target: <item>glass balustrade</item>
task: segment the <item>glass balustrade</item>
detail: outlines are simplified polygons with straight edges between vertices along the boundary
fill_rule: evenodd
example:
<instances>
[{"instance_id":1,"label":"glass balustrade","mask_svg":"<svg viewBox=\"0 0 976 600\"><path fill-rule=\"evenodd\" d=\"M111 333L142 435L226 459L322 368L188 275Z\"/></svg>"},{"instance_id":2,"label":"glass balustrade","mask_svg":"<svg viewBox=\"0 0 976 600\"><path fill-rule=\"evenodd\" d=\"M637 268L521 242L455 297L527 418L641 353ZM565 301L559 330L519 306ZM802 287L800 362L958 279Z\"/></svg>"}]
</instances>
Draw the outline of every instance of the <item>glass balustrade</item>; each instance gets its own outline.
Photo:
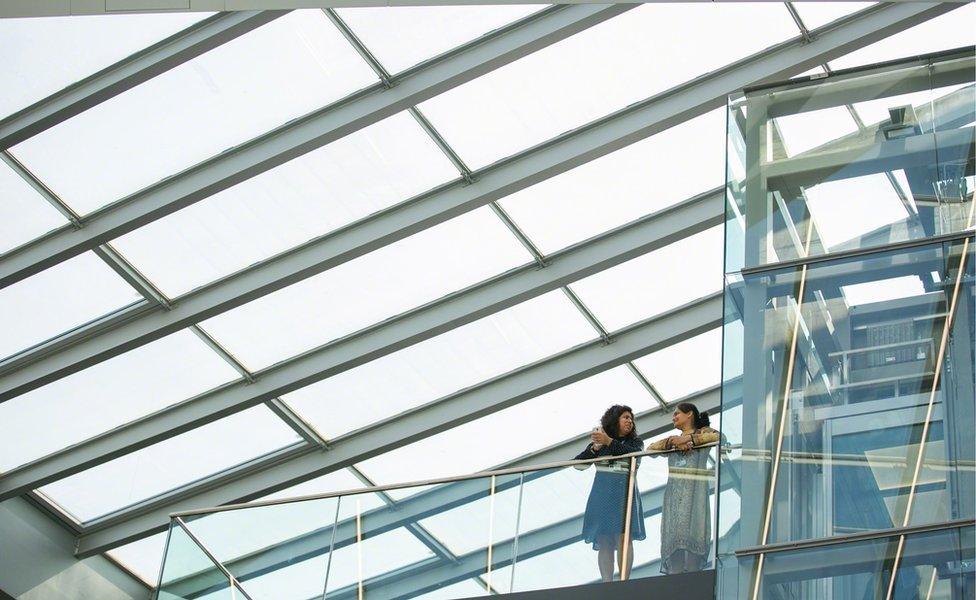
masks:
<instances>
[{"instance_id":1,"label":"glass balustrade","mask_svg":"<svg viewBox=\"0 0 976 600\"><path fill-rule=\"evenodd\" d=\"M158 594L159 600L196 599L304 600L398 598L449 599L570 586L661 575L662 521L681 519L680 511L698 511L706 527L697 534L709 549L704 568L713 568L716 470L720 446L711 442L688 451L668 450L501 470L445 479L290 499L266 501L175 515L171 523ZM696 498L691 502L675 502L676 494ZM600 568L601 552L593 547L603 545L602 556L612 558Z\"/></svg>"}]
</instances>

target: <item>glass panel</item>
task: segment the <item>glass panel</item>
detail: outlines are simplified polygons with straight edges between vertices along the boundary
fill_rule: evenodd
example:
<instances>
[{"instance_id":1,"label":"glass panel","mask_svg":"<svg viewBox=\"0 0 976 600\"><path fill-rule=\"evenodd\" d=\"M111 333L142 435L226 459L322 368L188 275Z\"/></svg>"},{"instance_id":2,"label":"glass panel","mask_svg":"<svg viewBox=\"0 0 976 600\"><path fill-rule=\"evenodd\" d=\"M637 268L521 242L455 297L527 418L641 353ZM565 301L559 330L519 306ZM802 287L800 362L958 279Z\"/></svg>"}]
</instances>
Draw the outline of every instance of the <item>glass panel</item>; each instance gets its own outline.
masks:
<instances>
[{"instance_id":1,"label":"glass panel","mask_svg":"<svg viewBox=\"0 0 976 600\"><path fill-rule=\"evenodd\" d=\"M731 278L727 319L739 320L745 314L744 335L727 338L726 355L743 361L743 380L727 380L723 399L741 396L742 469L742 546L830 536L973 517L974 472L971 433L976 425L973 412L974 248L968 241L881 253ZM767 536L763 535L766 498L772 493L774 505ZM770 456L783 455L777 471L770 472ZM775 489L770 491L771 474L776 472Z\"/></svg>"},{"instance_id":2,"label":"glass panel","mask_svg":"<svg viewBox=\"0 0 976 600\"><path fill-rule=\"evenodd\" d=\"M0 340L0 356L6 357L45 341L57 335L120 309L143 298L91 251L54 266L0 290L0 329L5 333Z\"/></svg>"},{"instance_id":3,"label":"glass panel","mask_svg":"<svg viewBox=\"0 0 976 600\"><path fill-rule=\"evenodd\" d=\"M528 301L329 378L286 395L285 399L328 439L352 432L360 428L546 357L593 338L593 330L562 292L556 291ZM339 408L357 406L355 412ZM393 481L404 481L401 476Z\"/></svg>"},{"instance_id":4,"label":"glass panel","mask_svg":"<svg viewBox=\"0 0 976 600\"><path fill-rule=\"evenodd\" d=\"M13 153L78 212L84 214L336 100L375 81L375 75L320 10L295 11L146 82L12 148Z\"/></svg>"},{"instance_id":5,"label":"glass panel","mask_svg":"<svg viewBox=\"0 0 976 600\"><path fill-rule=\"evenodd\" d=\"M385 6L381 8L341 8L336 11L389 73L398 73L415 64L470 41L495 29L541 9L544 5L527 5L509 6Z\"/></svg>"},{"instance_id":6,"label":"glass panel","mask_svg":"<svg viewBox=\"0 0 976 600\"><path fill-rule=\"evenodd\" d=\"M164 532L118 547L107 552L110 557L123 565L138 576L150 586L155 587L158 583L163 561L168 533Z\"/></svg>"},{"instance_id":7,"label":"glass panel","mask_svg":"<svg viewBox=\"0 0 976 600\"><path fill-rule=\"evenodd\" d=\"M66 219L31 187L25 180L4 164L0 164L0 198L4 198L0 205L0 254L8 251L43 234L68 223ZM0 21L0 27L4 22Z\"/></svg>"},{"instance_id":8,"label":"glass panel","mask_svg":"<svg viewBox=\"0 0 976 600\"><path fill-rule=\"evenodd\" d=\"M161 582L157 596L158 600L187 600L199 598L210 600L236 600L236 596L229 581L220 569L190 537L187 532L174 522L170 529Z\"/></svg>"},{"instance_id":9,"label":"glass panel","mask_svg":"<svg viewBox=\"0 0 976 600\"><path fill-rule=\"evenodd\" d=\"M387 246L204 322L203 326L230 351L253 370L257 370L420 305L524 263L530 256L488 208L482 208Z\"/></svg>"},{"instance_id":10,"label":"glass panel","mask_svg":"<svg viewBox=\"0 0 976 600\"><path fill-rule=\"evenodd\" d=\"M507 197L500 202L542 252L548 254L692 197L697 194L723 185L722 177L724 154L722 132L725 118L721 110L717 109L671 128Z\"/></svg>"},{"instance_id":11,"label":"glass panel","mask_svg":"<svg viewBox=\"0 0 976 600\"><path fill-rule=\"evenodd\" d=\"M648 378L661 393L667 402L673 402L697 392L719 384L721 380L721 363L722 333L720 329L714 329L635 360L635 364Z\"/></svg>"},{"instance_id":12,"label":"glass panel","mask_svg":"<svg viewBox=\"0 0 976 600\"><path fill-rule=\"evenodd\" d=\"M784 6L773 4L656 4L639 7L421 104L421 108L470 167L479 168L628 105L798 34L797 30ZM710 39L710 44L687 44L692 39ZM760 33L747 36L739 35L743 29Z\"/></svg>"},{"instance_id":13,"label":"glass panel","mask_svg":"<svg viewBox=\"0 0 976 600\"><path fill-rule=\"evenodd\" d=\"M797 2L794 6L798 12L804 24L808 29L813 30L842 17L862 10L871 6L872 2Z\"/></svg>"},{"instance_id":14,"label":"glass panel","mask_svg":"<svg viewBox=\"0 0 976 600\"><path fill-rule=\"evenodd\" d=\"M83 523L168 491L200 480L300 441L300 437L266 407L259 406L227 417L42 487L40 491Z\"/></svg>"},{"instance_id":15,"label":"glass panel","mask_svg":"<svg viewBox=\"0 0 976 600\"><path fill-rule=\"evenodd\" d=\"M957 9L877 42L866 47L830 61L830 65L836 69L847 68L913 56L921 54L973 45L972 29L971 25L976 19L976 7L971 3L961 3ZM801 12L809 5L820 5L821 3L800 2Z\"/></svg>"},{"instance_id":16,"label":"glass panel","mask_svg":"<svg viewBox=\"0 0 976 600\"><path fill-rule=\"evenodd\" d=\"M765 560L759 598L770 599L787 597L804 598L884 598L889 591L892 564L898 552L898 537L886 538L769 554ZM976 591L973 585L973 527L914 534L907 536L900 559L892 597L898 599L921 598L946 600L971 597ZM742 562L751 567L756 560Z\"/></svg>"},{"instance_id":17,"label":"glass panel","mask_svg":"<svg viewBox=\"0 0 976 600\"><path fill-rule=\"evenodd\" d=\"M190 331L181 331L71 375L0 404L0 422L4 423L5 435L0 436L0 470L6 470L82 441L239 377L238 373Z\"/></svg>"},{"instance_id":18,"label":"glass panel","mask_svg":"<svg viewBox=\"0 0 976 600\"><path fill-rule=\"evenodd\" d=\"M586 432L598 423L607 405L614 403L628 405L639 414L658 405L625 367L618 367L473 421L460 425L404 447L390 451L362 463L360 469L377 482L383 484L450 476L488 469L504 464L534 450L545 448ZM512 444L500 442L501 432L524 431L527 424L539 424L526 442ZM606 402L595 405L594 398L609 398ZM565 456L562 460L570 460L573 456ZM466 452L456 452L462 446Z\"/></svg>"},{"instance_id":19,"label":"glass panel","mask_svg":"<svg viewBox=\"0 0 976 600\"><path fill-rule=\"evenodd\" d=\"M208 198L113 241L113 245L169 297L175 297L432 188L457 176L456 170L412 117L402 112Z\"/></svg>"},{"instance_id":20,"label":"glass panel","mask_svg":"<svg viewBox=\"0 0 976 600\"><path fill-rule=\"evenodd\" d=\"M722 227L718 226L701 233L685 238L642 256L574 283L570 285L583 302L610 332L722 290Z\"/></svg>"},{"instance_id":21,"label":"glass panel","mask_svg":"<svg viewBox=\"0 0 976 600\"><path fill-rule=\"evenodd\" d=\"M727 271L802 257L885 245L890 243L952 233L971 227L974 178L967 166L972 160L974 85L974 58L962 57L930 65L911 65L829 77L821 82L792 84L755 92L732 103L729 118L730 152L729 156L730 196L737 201L729 205ZM852 109L865 122L859 130L851 114Z\"/></svg>"},{"instance_id":22,"label":"glass panel","mask_svg":"<svg viewBox=\"0 0 976 600\"><path fill-rule=\"evenodd\" d=\"M187 27L213 13L198 13L139 14L2 19L0 23L0 39L4 40L5 60L0 63L0 85L6 92L0 96L0 119L46 97L79 80Z\"/></svg>"},{"instance_id":23,"label":"glass panel","mask_svg":"<svg viewBox=\"0 0 976 600\"><path fill-rule=\"evenodd\" d=\"M347 539L354 530L340 525L336 528L337 510L342 502L338 497L239 509L187 518L187 526L241 584L253 599L303 599L321 596L325 588L326 574L330 567L331 549L354 543L355 538Z\"/></svg>"}]
</instances>

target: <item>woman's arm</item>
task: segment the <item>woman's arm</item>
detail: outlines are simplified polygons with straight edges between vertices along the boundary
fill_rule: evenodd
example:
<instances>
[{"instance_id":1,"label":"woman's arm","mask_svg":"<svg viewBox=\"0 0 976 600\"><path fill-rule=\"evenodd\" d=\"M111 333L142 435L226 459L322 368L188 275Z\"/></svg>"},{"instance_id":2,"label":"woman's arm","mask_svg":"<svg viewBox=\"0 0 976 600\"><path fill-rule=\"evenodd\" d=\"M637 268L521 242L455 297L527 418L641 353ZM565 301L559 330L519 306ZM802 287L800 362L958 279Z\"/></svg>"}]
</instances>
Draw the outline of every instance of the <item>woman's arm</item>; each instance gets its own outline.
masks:
<instances>
[{"instance_id":1,"label":"woman's arm","mask_svg":"<svg viewBox=\"0 0 976 600\"><path fill-rule=\"evenodd\" d=\"M596 458L598 457L597 453L593 450L592 443L587 445L583 452L582 452L575 457L574 460L583 460Z\"/></svg>"},{"instance_id":2,"label":"woman's arm","mask_svg":"<svg viewBox=\"0 0 976 600\"><path fill-rule=\"evenodd\" d=\"M693 445L697 446L719 441L720 437L719 432L709 427L705 427L691 434L691 437Z\"/></svg>"},{"instance_id":3,"label":"woman's arm","mask_svg":"<svg viewBox=\"0 0 976 600\"><path fill-rule=\"evenodd\" d=\"M651 443L648 447L649 451L650 450L662 451L670 449L670 437Z\"/></svg>"}]
</instances>

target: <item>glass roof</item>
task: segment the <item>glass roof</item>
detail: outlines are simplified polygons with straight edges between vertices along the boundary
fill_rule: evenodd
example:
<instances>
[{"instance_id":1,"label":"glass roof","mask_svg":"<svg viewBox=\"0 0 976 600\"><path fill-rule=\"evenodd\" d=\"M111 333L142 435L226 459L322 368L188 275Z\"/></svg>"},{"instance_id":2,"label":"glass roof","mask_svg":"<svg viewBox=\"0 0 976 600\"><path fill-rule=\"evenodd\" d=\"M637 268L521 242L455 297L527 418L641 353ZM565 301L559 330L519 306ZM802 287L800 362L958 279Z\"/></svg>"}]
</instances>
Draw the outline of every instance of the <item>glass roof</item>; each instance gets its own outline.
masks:
<instances>
[{"instance_id":1,"label":"glass roof","mask_svg":"<svg viewBox=\"0 0 976 600\"><path fill-rule=\"evenodd\" d=\"M4 423L5 435L0 436L0 470L6 470L86 439L227 382L239 378L239 374L190 331L181 331L59 380L0 404L0 422Z\"/></svg>"},{"instance_id":2,"label":"glass roof","mask_svg":"<svg viewBox=\"0 0 976 600\"><path fill-rule=\"evenodd\" d=\"M402 201L459 176L457 171L410 115L400 113L269 171L115 240L113 245L168 296L174 297Z\"/></svg>"},{"instance_id":3,"label":"glass roof","mask_svg":"<svg viewBox=\"0 0 976 600\"><path fill-rule=\"evenodd\" d=\"M289 394L283 397L325 436L331 438L384 419L546 357L596 337L593 330L565 296L557 291L533 299ZM355 411L336 409L351 406L358 407ZM386 483L410 479L401 476Z\"/></svg>"},{"instance_id":4,"label":"glass roof","mask_svg":"<svg viewBox=\"0 0 976 600\"><path fill-rule=\"evenodd\" d=\"M795 35L797 30L784 6L778 3L737 4L643 5L421 104L421 108L469 166L476 169L619 109ZM710 44L687 44L688 39L710 39ZM753 31L754 35L740 35L744 30ZM724 49L720 54L713 51L714 46Z\"/></svg>"},{"instance_id":5,"label":"glass roof","mask_svg":"<svg viewBox=\"0 0 976 600\"><path fill-rule=\"evenodd\" d=\"M141 300L142 296L131 287L91 251L73 258L0 290L0 329L4 334L0 339L0 357L6 357L45 341L67 331Z\"/></svg>"},{"instance_id":6,"label":"glass roof","mask_svg":"<svg viewBox=\"0 0 976 600\"><path fill-rule=\"evenodd\" d=\"M70 85L98 71L207 17L213 13L197 13L142 14L4 19L0 20L0 39L4 40L4 59L0 64L0 86L6 92L0 96L0 118L5 117Z\"/></svg>"},{"instance_id":7,"label":"glass roof","mask_svg":"<svg viewBox=\"0 0 976 600\"><path fill-rule=\"evenodd\" d=\"M68 223L66 219L21 177L5 164L0 162L0 198L4 198L0 205L0 255L45 233Z\"/></svg>"},{"instance_id":8,"label":"glass roof","mask_svg":"<svg viewBox=\"0 0 976 600\"><path fill-rule=\"evenodd\" d=\"M724 184L725 138L725 109L717 109L505 198L500 203L545 254L551 253Z\"/></svg>"},{"instance_id":9,"label":"glass roof","mask_svg":"<svg viewBox=\"0 0 976 600\"><path fill-rule=\"evenodd\" d=\"M529 261L531 257L489 209L482 208L380 249L204 322L203 327L252 370L260 369L475 283Z\"/></svg>"},{"instance_id":10,"label":"glass roof","mask_svg":"<svg viewBox=\"0 0 976 600\"><path fill-rule=\"evenodd\" d=\"M82 216L377 82L377 75L322 10L302 10L279 18L10 148L11 153ZM421 108L448 145L471 169L478 169L800 33L782 3L645 4L422 103ZM459 178L458 168L409 112L398 113L112 241L121 255L169 297L179 296ZM203 327L249 370L257 371L533 261L532 255L489 207L482 207L203 322ZM563 292L558 289L293 392L282 399L327 439L340 437L598 338L597 333ZM717 109L498 200L533 247L547 255L724 184L725 110ZM189 330L182 330L0 404L0 471L8 471L240 378L236 369ZM657 408L657 401L623 365L362 462L361 472L379 484L466 473L500 464L587 432L610 402L628 403L638 412ZM244 411L45 486L40 491L82 522L201 480L299 441L293 430L263 406ZM195 13L0 20L0 35L15 51L0 67L0 81L12 92L0 99L1 118L208 16ZM613 331L721 289L721 229L714 228L569 285L605 328ZM0 290L0 359L137 302L143 297L91 251ZM393 75L541 9L542 5L337 9L337 14ZM715 329L634 361L668 402L719 383L722 331ZM835 69L972 44L972 4L830 62ZM0 164L0 254L64 225L67 220L6 164ZM831 183L850 195L870 186L873 212L842 222L817 197L816 187L805 191L828 246L905 217L891 184L854 179ZM516 589L542 587L550 569L565 570L583 583L597 579L591 551L577 543L520 563ZM791 156L856 129L854 118L844 109L778 123ZM390 554L372 555L365 574L378 573L433 556L417 538L399 529L368 541ZM155 535L108 552L154 585L165 536ZM316 558L244 586L267 598L286 581L302 592L321 566ZM364 481L344 469L273 494L271 498L361 488ZM526 531L565 516L541 492L575 489L555 479L538 491L525 515ZM864 3L796 3L796 9L811 30L860 8ZM907 293L904 281L869 288L844 287L851 305ZM451 522L423 522L452 551L473 549ZM483 585L471 579L424 597L484 594ZM854 107L868 124L887 118L886 105L866 103ZM499 432L528 428L536 432L523 444L498 443ZM363 494L358 509L366 511L385 503L377 494ZM650 534L639 556L652 556L657 543ZM358 507L348 502L339 514L353 517ZM353 546L335 560L356 561ZM509 581L504 569L497 571L493 585ZM390 492L395 500L418 490Z\"/></svg>"},{"instance_id":11,"label":"glass roof","mask_svg":"<svg viewBox=\"0 0 976 600\"><path fill-rule=\"evenodd\" d=\"M350 8L342 8L335 10L341 18L370 50L389 73L396 74L414 65L474 39L492 30L542 9L546 6L525 4L506 6L417 6Z\"/></svg>"},{"instance_id":12,"label":"glass roof","mask_svg":"<svg viewBox=\"0 0 976 600\"><path fill-rule=\"evenodd\" d=\"M265 407L259 406L211 423L40 488L41 492L82 522L89 521L122 508L266 454L300 440L299 436ZM199 451L206 446L207 452Z\"/></svg>"},{"instance_id":13,"label":"glass roof","mask_svg":"<svg viewBox=\"0 0 976 600\"><path fill-rule=\"evenodd\" d=\"M319 9L293 12L208 52L15 146L11 151L72 207L82 215L336 100L376 81L375 75Z\"/></svg>"}]
</instances>

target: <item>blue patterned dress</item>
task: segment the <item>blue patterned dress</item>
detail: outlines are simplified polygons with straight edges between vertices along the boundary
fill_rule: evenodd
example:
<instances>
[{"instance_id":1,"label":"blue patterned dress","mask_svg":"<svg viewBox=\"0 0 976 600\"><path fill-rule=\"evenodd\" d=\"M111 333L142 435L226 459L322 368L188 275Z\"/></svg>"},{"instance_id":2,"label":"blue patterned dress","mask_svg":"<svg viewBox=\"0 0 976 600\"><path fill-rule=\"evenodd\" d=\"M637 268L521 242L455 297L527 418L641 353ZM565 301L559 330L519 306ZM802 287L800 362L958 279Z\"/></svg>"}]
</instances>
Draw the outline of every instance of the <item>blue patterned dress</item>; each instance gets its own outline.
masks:
<instances>
[{"instance_id":1,"label":"blue patterned dress","mask_svg":"<svg viewBox=\"0 0 976 600\"><path fill-rule=\"evenodd\" d=\"M610 539L615 550L619 544L619 540L624 531L625 508L627 495L628 474L603 471L598 470L595 475L583 519L582 535L584 542L592 544L594 550L600 550L599 540L603 537ZM616 456L641 451L644 446L643 440L636 438L612 439L611 444L602 448L597 452L593 452L589 444L575 459L580 460L608 456ZM631 520L631 540L644 540L646 536L640 494L635 482Z\"/></svg>"}]
</instances>

